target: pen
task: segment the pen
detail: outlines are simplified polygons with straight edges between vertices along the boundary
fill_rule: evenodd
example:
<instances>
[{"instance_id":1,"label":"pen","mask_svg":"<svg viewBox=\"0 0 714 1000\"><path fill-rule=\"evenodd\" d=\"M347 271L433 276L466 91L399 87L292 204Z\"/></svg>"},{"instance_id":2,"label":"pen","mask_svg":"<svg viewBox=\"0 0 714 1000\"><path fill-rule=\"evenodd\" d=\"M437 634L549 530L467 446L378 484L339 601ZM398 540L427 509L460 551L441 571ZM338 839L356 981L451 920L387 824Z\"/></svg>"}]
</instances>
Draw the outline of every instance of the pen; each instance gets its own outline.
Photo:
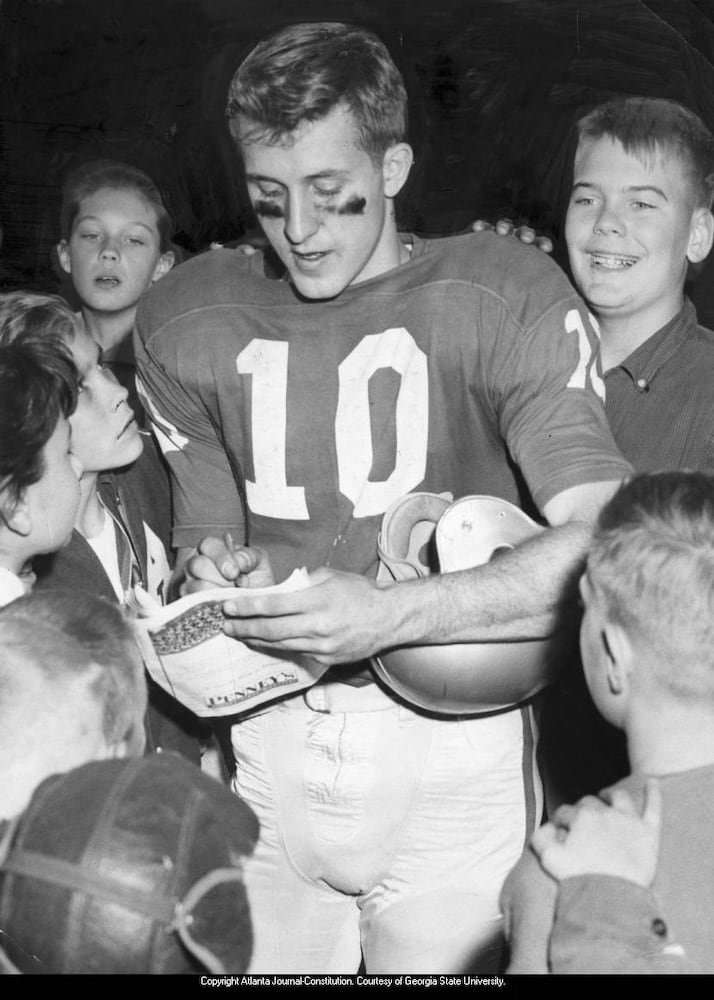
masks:
<instances>
[{"instance_id":1,"label":"pen","mask_svg":"<svg viewBox=\"0 0 714 1000\"><path fill-rule=\"evenodd\" d=\"M231 563L226 562L222 568L222 572L226 578L235 580L240 573L240 566L237 559L237 555L236 546L231 532L225 531L223 537L225 545L231 558Z\"/></svg>"}]
</instances>

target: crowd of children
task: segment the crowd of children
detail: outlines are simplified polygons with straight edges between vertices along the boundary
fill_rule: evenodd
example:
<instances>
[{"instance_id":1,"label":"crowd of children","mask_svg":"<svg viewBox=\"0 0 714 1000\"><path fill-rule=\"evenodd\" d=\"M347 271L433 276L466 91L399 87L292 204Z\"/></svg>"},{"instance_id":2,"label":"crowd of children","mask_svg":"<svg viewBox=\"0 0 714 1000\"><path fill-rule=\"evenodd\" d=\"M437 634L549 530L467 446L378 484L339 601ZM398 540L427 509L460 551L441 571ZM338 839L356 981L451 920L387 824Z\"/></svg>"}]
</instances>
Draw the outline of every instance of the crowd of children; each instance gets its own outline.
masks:
<instances>
[{"instance_id":1,"label":"crowd of children","mask_svg":"<svg viewBox=\"0 0 714 1000\"><path fill-rule=\"evenodd\" d=\"M710 776L714 759L714 334L700 326L684 291L689 265L704 261L714 241L714 137L692 111L664 98L614 98L581 118L565 230L575 293L548 255L487 233L430 241L398 232L393 203L411 168L401 78L379 39L363 29L333 23L292 26L266 40L242 63L231 86L228 117L269 247L252 254L216 248L176 268L169 217L155 182L134 166L103 159L78 166L64 183L57 261L72 283L70 299L19 290L0 295L0 737L6 765L0 784L0 972L153 972L582 972L714 972L708 927ZM224 605L226 633L263 649L315 657L331 668L311 690L230 720L231 792L206 755L213 730L152 682L137 651L127 604L137 584L163 604L180 594L239 583L245 599ZM446 717L417 710L374 682L368 659L386 647L513 640L552 630L578 577L583 607L580 645L554 686L530 703L487 716ZM380 518L394 498L412 491L495 494L524 503L524 483L546 530L487 565L390 586L373 581ZM249 593L301 564L310 571L310 588L277 596ZM67 900L57 885L82 897L82 939L64 937ZM133 889L106 875L119 858L138 872ZM71 796L82 805L58 825L57 808Z\"/></svg>"}]
</instances>

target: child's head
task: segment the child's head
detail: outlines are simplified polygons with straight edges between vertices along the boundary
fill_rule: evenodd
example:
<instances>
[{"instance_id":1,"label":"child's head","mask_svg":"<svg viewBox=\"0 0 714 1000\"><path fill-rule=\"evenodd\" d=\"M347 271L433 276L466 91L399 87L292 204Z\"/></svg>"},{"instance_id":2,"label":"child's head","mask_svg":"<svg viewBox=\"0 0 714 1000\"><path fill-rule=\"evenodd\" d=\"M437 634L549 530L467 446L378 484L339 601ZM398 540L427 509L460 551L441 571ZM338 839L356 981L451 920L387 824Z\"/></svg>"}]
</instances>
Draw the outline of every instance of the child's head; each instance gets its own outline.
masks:
<instances>
[{"instance_id":1,"label":"child's head","mask_svg":"<svg viewBox=\"0 0 714 1000\"><path fill-rule=\"evenodd\" d=\"M692 208L700 207L711 208L714 195L714 138L704 122L693 112L676 101L661 98L639 97L624 97L611 100L596 107L577 122L579 148L591 141L604 138L619 142L625 152L646 163L659 157L674 158L680 163L686 179L688 197Z\"/></svg>"},{"instance_id":2,"label":"child's head","mask_svg":"<svg viewBox=\"0 0 714 1000\"><path fill-rule=\"evenodd\" d=\"M143 449L143 440L134 413L128 401L128 390L118 381L111 368L102 362L102 350L80 322L69 335L67 345L71 352L78 373L78 398L76 408L70 419L72 434L72 449L83 465L86 477L102 472L127 466L139 457Z\"/></svg>"},{"instance_id":3,"label":"child's head","mask_svg":"<svg viewBox=\"0 0 714 1000\"><path fill-rule=\"evenodd\" d=\"M71 593L60 591L35 591L0 608L0 690L0 739L7 781L0 784L0 819L23 809L36 785L49 774L68 770L89 760L142 753L145 742L144 727L147 693L143 664L131 624L117 604L79 590Z\"/></svg>"},{"instance_id":4,"label":"child's head","mask_svg":"<svg viewBox=\"0 0 714 1000\"><path fill-rule=\"evenodd\" d=\"M291 25L259 44L241 64L230 86L227 111L231 133L241 152L249 196L265 233L299 293L309 299L332 299L349 286L376 276L400 263L400 247L392 202L407 179L413 158L411 148L403 141L406 125L406 94L402 77L382 42L369 31L337 22Z\"/></svg>"},{"instance_id":5,"label":"child's head","mask_svg":"<svg viewBox=\"0 0 714 1000\"><path fill-rule=\"evenodd\" d=\"M702 262L712 246L714 223L710 209L714 187L714 138L698 116L672 100L636 97L616 99L597 107L578 122L578 143L574 164L573 188L566 217L566 234L571 268L576 285L600 320L642 321L652 334L679 312L689 264Z\"/></svg>"},{"instance_id":6,"label":"child's head","mask_svg":"<svg viewBox=\"0 0 714 1000\"><path fill-rule=\"evenodd\" d=\"M622 726L625 703L622 691L656 691L659 697L714 705L714 478L700 473L679 471L638 475L624 485L603 509L591 545L580 589L586 609L581 631L581 649L585 674L596 705L608 720Z\"/></svg>"},{"instance_id":7,"label":"child's head","mask_svg":"<svg viewBox=\"0 0 714 1000\"><path fill-rule=\"evenodd\" d=\"M83 467L71 451L70 418L77 402L77 374L65 341L73 335L76 323L74 315L60 298L21 292L0 295L0 564L15 571L34 555L55 550L69 541L79 502L79 482Z\"/></svg>"},{"instance_id":8,"label":"child's head","mask_svg":"<svg viewBox=\"0 0 714 1000\"><path fill-rule=\"evenodd\" d=\"M61 239L57 249L61 267L71 278L75 290L85 308L101 313L116 313L133 309L149 286L169 271L175 261L171 246L171 221L157 186L142 170L121 162L102 159L82 164L69 174L62 188Z\"/></svg>"}]
</instances>

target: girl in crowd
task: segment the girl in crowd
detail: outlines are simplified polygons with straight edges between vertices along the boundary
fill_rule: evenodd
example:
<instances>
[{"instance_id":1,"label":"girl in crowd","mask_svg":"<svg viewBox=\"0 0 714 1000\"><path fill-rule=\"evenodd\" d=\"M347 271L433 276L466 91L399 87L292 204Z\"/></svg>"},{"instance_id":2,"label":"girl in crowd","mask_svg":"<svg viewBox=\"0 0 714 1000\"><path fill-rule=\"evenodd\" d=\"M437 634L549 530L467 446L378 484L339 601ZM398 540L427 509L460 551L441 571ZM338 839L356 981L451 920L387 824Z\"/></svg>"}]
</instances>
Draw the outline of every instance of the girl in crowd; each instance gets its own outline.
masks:
<instances>
[{"instance_id":1,"label":"girl in crowd","mask_svg":"<svg viewBox=\"0 0 714 1000\"><path fill-rule=\"evenodd\" d=\"M100 159L78 166L68 175L63 185L60 218L61 239L56 248L60 266L69 277L88 333L102 349L104 360L130 392L130 403L142 419L135 395L132 332L137 305L143 293L173 267L176 255L171 243L172 224L158 188L147 174L132 165L108 159Z\"/></svg>"}]
</instances>

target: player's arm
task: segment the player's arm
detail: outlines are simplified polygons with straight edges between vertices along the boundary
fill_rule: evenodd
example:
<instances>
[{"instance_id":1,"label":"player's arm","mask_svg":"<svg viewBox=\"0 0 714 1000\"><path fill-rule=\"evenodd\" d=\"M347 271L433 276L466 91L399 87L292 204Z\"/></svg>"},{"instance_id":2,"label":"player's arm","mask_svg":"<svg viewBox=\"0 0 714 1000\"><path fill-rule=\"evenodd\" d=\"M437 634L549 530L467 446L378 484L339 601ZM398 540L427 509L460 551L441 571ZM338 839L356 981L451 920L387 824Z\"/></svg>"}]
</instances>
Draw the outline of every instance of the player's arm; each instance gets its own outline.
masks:
<instances>
[{"instance_id":1,"label":"player's arm","mask_svg":"<svg viewBox=\"0 0 714 1000\"><path fill-rule=\"evenodd\" d=\"M614 481L577 486L557 494L545 504L543 513L552 526L494 561L475 568L396 584L374 581L355 574L320 568L311 574L311 588L293 593L251 596L249 592L224 604L226 633L276 649L309 653L328 665L365 659L392 645L500 640L546 636L555 628L563 602L581 570L594 521L601 507L620 484Z\"/></svg>"}]
</instances>

